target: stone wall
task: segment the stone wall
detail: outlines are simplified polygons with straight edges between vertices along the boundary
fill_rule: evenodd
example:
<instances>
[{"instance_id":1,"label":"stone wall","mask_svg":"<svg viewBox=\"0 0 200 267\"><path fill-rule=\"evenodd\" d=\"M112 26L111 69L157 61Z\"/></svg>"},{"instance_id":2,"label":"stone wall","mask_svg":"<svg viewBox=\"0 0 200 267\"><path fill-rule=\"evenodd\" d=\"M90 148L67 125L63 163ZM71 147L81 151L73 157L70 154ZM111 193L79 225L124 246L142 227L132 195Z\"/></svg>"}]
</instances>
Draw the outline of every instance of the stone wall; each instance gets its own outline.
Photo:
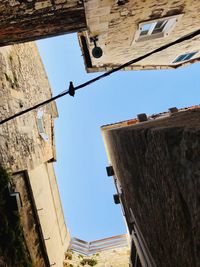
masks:
<instances>
[{"instance_id":1,"label":"stone wall","mask_svg":"<svg viewBox=\"0 0 200 267\"><path fill-rule=\"evenodd\" d=\"M0 49L0 119L6 118L29 107L34 105L51 97L51 91L49 83L36 46L34 43L25 44L5 47ZM54 126L53 120L57 115L56 105L53 103L42 108L43 114L42 120L45 131L48 137L46 142L39 133L37 114L38 110L32 111L22 116L12 120L0 126L0 163L11 169L14 173L22 170L31 169L44 162L55 159L53 124Z\"/></svg>"},{"instance_id":2,"label":"stone wall","mask_svg":"<svg viewBox=\"0 0 200 267\"><path fill-rule=\"evenodd\" d=\"M52 161L55 161L54 126L54 119L57 115L56 103L52 103L23 115L4 124L0 125L0 163L11 171L14 175L12 181L15 191L20 192L23 207L20 211L20 216L26 242L34 267L58 266L61 267L64 259L64 253L68 247L70 237L66 227L54 170ZM48 99L52 96L50 86L42 63L36 45L33 43L24 44L5 47L0 49L0 120L8 117L18 112Z\"/></svg>"},{"instance_id":3,"label":"stone wall","mask_svg":"<svg viewBox=\"0 0 200 267\"><path fill-rule=\"evenodd\" d=\"M96 261L96 265L91 265L85 264L85 267L87 266L104 267L128 267L129 265L130 252L130 248L126 247L121 247L123 248L118 248L107 250L102 251L90 256L85 256L76 252L72 252L71 255L72 256L71 260L67 259L64 262L64 267L68 267L73 266L75 267L82 266L81 262L84 262L84 259L92 259ZM70 255L69 251L66 255Z\"/></svg>"},{"instance_id":4,"label":"stone wall","mask_svg":"<svg viewBox=\"0 0 200 267\"><path fill-rule=\"evenodd\" d=\"M88 0L85 4L88 31L84 33L80 33L79 36L84 34L87 40L92 63L92 67L86 67L88 72L109 70L132 59L136 58L177 39L180 37L199 29L199 22L200 2L197 0L191 2L191 0L180 0L176 1L170 0L161 0L163 1L149 0L143 1L139 0L121 1L125 4L119 5L116 3L119 1L109 0ZM199 51L199 38L197 37L179 44L151 56L137 63L126 68L125 70L152 69L157 69L176 68L178 64L172 64L172 61L179 55L189 52ZM182 16L173 29L166 37L154 39L147 41L135 42L134 39L140 22L172 16L182 14ZM91 53L94 46L93 42L90 42L89 37L98 36L97 45L103 49L103 57L95 59ZM194 56L199 60L200 56L199 52ZM192 63L197 60L191 60Z\"/></svg>"},{"instance_id":5,"label":"stone wall","mask_svg":"<svg viewBox=\"0 0 200 267\"><path fill-rule=\"evenodd\" d=\"M30 256L32 263L33 267L44 267L49 266L49 260L47 254L46 248L44 242L40 224L38 217L38 214L33 196L32 189L31 189L28 175L26 172L22 172L13 176L12 181L14 191L20 193L22 204L22 208L20 211L20 218L25 240Z\"/></svg>"},{"instance_id":6,"label":"stone wall","mask_svg":"<svg viewBox=\"0 0 200 267\"><path fill-rule=\"evenodd\" d=\"M21 172L13 176L12 183L14 191L20 193L22 203L22 207L20 213L21 222L26 243L34 267L58 266L58 267L62 266L65 253L69 245L70 239L70 235L66 226L57 184L53 167L53 163L46 163L39 166L31 171Z\"/></svg>"},{"instance_id":7,"label":"stone wall","mask_svg":"<svg viewBox=\"0 0 200 267\"><path fill-rule=\"evenodd\" d=\"M124 195L128 208L131 208L153 258L159 267L173 266L182 267L200 267L200 202L200 164L199 160L200 156L200 109L195 109L176 113L172 116L124 127L109 129L104 128L103 133L109 157L110 162L114 169L115 173L121 184Z\"/></svg>"},{"instance_id":8,"label":"stone wall","mask_svg":"<svg viewBox=\"0 0 200 267\"><path fill-rule=\"evenodd\" d=\"M61 0L5 0L0 2L0 46L16 43L35 40L35 39L47 37L82 30L86 28L85 14L84 10L83 1L69 0L71 1Z\"/></svg>"}]
</instances>

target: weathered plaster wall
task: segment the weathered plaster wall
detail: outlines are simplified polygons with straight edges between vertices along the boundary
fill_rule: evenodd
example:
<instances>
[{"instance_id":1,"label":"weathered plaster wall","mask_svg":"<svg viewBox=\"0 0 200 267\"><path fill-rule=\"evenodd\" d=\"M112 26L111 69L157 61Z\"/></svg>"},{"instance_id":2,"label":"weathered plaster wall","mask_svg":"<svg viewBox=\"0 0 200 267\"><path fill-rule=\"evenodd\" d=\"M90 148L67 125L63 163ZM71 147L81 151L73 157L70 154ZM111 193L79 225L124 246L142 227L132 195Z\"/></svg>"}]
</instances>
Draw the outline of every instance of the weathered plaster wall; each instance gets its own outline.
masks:
<instances>
[{"instance_id":1,"label":"weathered plaster wall","mask_svg":"<svg viewBox=\"0 0 200 267\"><path fill-rule=\"evenodd\" d=\"M200 4L199 0L180 0L176 1L170 0L163 0L159 1L153 0L145 0L147 1L136 0L124 1L125 5L118 5L116 0L88 0L85 4L87 22L88 26L88 30L85 34L88 42L93 67L87 69L89 72L94 71L101 71L108 70L114 67L145 54L165 44L175 40L180 37L199 29L200 19L199 20ZM199 51L199 37L192 39L151 56L125 69L163 69L173 67L178 64L171 64L174 59L181 54L195 51ZM159 38L147 41L139 42L133 42L139 23L142 22L154 19L171 16L172 15L183 14L183 16L169 35L163 38ZM98 40L97 45L103 49L103 56L97 60L92 56L91 51L95 44L88 39L92 36L98 36ZM199 58L200 54L198 53L194 58Z\"/></svg>"},{"instance_id":2,"label":"weathered plaster wall","mask_svg":"<svg viewBox=\"0 0 200 267\"><path fill-rule=\"evenodd\" d=\"M69 245L70 240L70 236L66 227L63 213L58 189L55 175L53 167L53 163L47 163L39 166L33 170L28 172L31 185L37 209L38 209L38 214L43 234L47 251L49 258L50 264L60 267L63 265L64 255Z\"/></svg>"},{"instance_id":3,"label":"weathered plaster wall","mask_svg":"<svg viewBox=\"0 0 200 267\"><path fill-rule=\"evenodd\" d=\"M34 43L25 44L5 47L0 49L0 119L6 118L16 113L51 97L51 89L42 63L36 46ZM43 108L44 115L43 118L44 127L49 139L46 141L40 136L37 123L37 110L28 113L18 118L8 122L0 126L0 163L11 169L14 172L33 168L41 163L55 158L53 123L53 117L57 116L56 105L53 103Z\"/></svg>"},{"instance_id":4,"label":"weathered plaster wall","mask_svg":"<svg viewBox=\"0 0 200 267\"><path fill-rule=\"evenodd\" d=\"M83 1L69 0L71 1L61 0L5 0L0 2L0 46L6 45L14 43L19 42L31 41L36 39L41 38L82 30L86 28L85 15Z\"/></svg>"},{"instance_id":5,"label":"weathered plaster wall","mask_svg":"<svg viewBox=\"0 0 200 267\"><path fill-rule=\"evenodd\" d=\"M196 109L177 113L170 117L166 118L130 126L112 129L103 132L110 161L114 168L116 176L121 183L124 194L128 207L132 209L137 221L146 241L150 251L158 267L174 266L181 267L195 267L200 266L200 193L200 118L200 110Z\"/></svg>"}]
</instances>

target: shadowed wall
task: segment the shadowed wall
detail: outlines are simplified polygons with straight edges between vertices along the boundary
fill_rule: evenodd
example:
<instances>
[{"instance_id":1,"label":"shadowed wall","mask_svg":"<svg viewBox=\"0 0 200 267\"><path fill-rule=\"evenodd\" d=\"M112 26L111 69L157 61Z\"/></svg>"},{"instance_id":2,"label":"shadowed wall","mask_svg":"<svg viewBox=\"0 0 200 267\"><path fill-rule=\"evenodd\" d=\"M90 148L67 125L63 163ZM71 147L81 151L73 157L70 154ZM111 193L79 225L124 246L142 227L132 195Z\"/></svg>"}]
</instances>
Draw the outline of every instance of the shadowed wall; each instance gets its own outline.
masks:
<instances>
[{"instance_id":1,"label":"shadowed wall","mask_svg":"<svg viewBox=\"0 0 200 267\"><path fill-rule=\"evenodd\" d=\"M72 0L68 1L64 0L6 0L0 2L0 46L16 43L30 41L38 39L57 35L67 33L76 32L85 29L86 25L84 9L83 2L81 1Z\"/></svg>"},{"instance_id":2,"label":"shadowed wall","mask_svg":"<svg viewBox=\"0 0 200 267\"><path fill-rule=\"evenodd\" d=\"M169 117L157 120L119 128L111 129L103 129L103 133L110 161L113 166L115 173L121 184L128 208L132 209L152 256L159 267L174 266L195 267L200 266L200 192L200 118L200 109L179 112Z\"/></svg>"}]
</instances>

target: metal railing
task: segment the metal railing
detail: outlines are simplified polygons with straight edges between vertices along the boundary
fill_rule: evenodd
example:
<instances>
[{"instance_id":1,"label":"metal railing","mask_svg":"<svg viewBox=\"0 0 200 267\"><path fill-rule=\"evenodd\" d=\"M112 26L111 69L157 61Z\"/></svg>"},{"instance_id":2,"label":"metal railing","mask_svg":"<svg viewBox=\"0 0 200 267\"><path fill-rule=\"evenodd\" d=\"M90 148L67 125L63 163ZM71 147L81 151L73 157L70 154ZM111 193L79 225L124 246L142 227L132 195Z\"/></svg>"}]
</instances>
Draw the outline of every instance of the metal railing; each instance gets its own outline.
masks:
<instances>
[{"instance_id":1,"label":"metal railing","mask_svg":"<svg viewBox=\"0 0 200 267\"><path fill-rule=\"evenodd\" d=\"M156 267L156 265L152 256L147 245L143 235L138 225L135 217L133 213L132 209L130 209L131 217L132 215L133 224L133 228L131 234L132 242L133 242L140 260L141 266L144 267ZM133 267L133 263L132 261L132 265ZM132 254L132 251L131 252Z\"/></svg>"},{"instance_id":2,"label":"metal railing","mask_svg":"<svg viewBox=\"0 0 200 267\"><path fill-rule=\"evenodd\" d=\"M124 247L129 247L129 243L128 236L125 234L121 235L120 235L102 239L89 242L76 238L72 238L71 240L69 249L76 252L83 254L88 256L102 251L119 248Z\"/></svg>"}]
</instances>

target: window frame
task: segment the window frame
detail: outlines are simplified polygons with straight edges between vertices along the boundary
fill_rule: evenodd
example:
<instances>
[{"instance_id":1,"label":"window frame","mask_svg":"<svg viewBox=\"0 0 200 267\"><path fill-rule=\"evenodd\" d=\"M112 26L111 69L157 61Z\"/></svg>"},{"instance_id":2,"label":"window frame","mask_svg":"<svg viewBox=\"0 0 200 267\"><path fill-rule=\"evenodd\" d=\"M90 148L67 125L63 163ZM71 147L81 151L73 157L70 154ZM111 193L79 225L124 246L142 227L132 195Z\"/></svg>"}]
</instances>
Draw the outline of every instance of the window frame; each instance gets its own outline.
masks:
<instances>
[{"instance_id":1,"label":"window frame","mask_svg":"<svg viewBox=\"0 0 200 267\"><path fill-rule=\"evenodd\" d=\"M183 15L184 14L177 14L179 15L175 15L152 20L141 22L139 23L138 28L135 35L134 42L140 42L154 39L161 38L168 36ZM162 22L167 21L163 28L161 32L155 33L152 32L155 30L157 23ZM143 35L141 35L142 31L142 29L145 25L149 25L147 24L153 24L149 27L151 28L148 30L147 34Z\"/></svg>"},{"instance_id":2,"label":"window frame","mask_svg":"<svg viewBox=\"0 0 200 267\"><path fill-rule=\"evenodd\" d=\"M37 126L39 134L43 139L44 141L48 141L48 136L45 131L43 120L43 111L41 108L39 111L38 109L37 116Z\"/></svg>"},{"instance_id":3,"label":"window frame","mask_svg":"<svg viewBox=\"0 0 200 267\"><path fill-rule=\"evenodd\" d=\"M198 51L194 51L192 52L187 52L183 54L178 55L172 62L172 64L177 64L189 61L189 60L194 59L192 58L200 52ZM186 56L191 55L192 53L192 55L189 59L185 59L178 61L177 62L178 58L180 58L182 56Z\"/></svg>"}]
</instances>

